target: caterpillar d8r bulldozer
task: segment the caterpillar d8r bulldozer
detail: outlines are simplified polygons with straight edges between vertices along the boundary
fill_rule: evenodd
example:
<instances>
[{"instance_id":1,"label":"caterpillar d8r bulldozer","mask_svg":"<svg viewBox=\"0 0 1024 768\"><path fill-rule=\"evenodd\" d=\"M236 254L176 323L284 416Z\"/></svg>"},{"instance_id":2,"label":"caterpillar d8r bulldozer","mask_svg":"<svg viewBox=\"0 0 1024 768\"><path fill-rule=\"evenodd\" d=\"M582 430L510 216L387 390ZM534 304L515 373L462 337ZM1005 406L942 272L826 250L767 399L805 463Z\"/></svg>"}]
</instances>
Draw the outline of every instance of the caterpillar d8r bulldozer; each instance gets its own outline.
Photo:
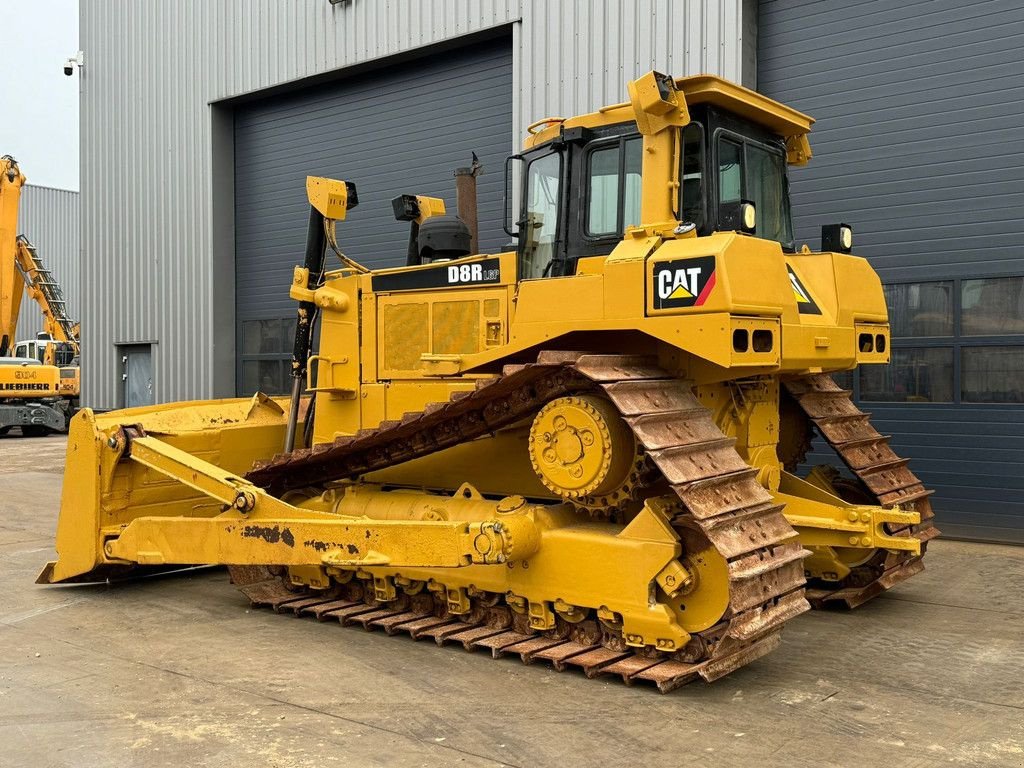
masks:
<instances>
[{"instance_id":1,"label":"caterpillar d8r bulldozer","mask_svg":"<svg viewBox=\"0 0 1024 768\"><path fill-rule=\"evenodd\" d=\"M334 232L356 201L353 184L309 177L310 216L304 266L296 267L289 295L298 302L292 397L173 404L97 415L84 410L72 424L57 542L58 557L39 577L45 583L96 581L184 565L226 564L236 585L256 605L534 660L673 688L695 678L713 680L771 651L785 622L830 599L854 606L919 571L926 542L934 535L927 491L828 374L888 361L889 326L880 281L864 259L850 255L850 228L829 227L823 252L794 248L785 167L808 161L810 117L715 77L670 78L653 72L629 84L630 101L571 119L547 119L531 126L524 151L505 166L521 192L516 251L472 255L473 232L436 199L408 195L395 199L396 216L413 227L406 267L369 271L339 252ZM848 470L797 473L815 431L835 448Z\"/></svg>"}]
</instances>

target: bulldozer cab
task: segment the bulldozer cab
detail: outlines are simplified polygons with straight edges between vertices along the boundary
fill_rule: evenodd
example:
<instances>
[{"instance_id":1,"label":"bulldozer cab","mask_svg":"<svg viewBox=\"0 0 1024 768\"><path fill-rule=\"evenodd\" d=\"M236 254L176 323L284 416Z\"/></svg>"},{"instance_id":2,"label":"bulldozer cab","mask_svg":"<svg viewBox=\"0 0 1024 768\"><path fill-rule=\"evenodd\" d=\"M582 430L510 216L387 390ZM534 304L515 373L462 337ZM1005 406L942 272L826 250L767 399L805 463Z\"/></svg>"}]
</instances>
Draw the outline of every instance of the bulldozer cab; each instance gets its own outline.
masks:
<instances>
[{"instance_id":1,"label":"bulldozer cab","mask_svg":"<svg viewBox=\"0 0 1024 768\"><path fill-rule=\"evenodd\" d=\"M553 117L534 125L542 130L531 134L528 151L513 157L522 163L520 215L517 232L518 279L573 275L580 257L608 255L629 228L652 223L642 212L645 141L636 119L608 123L611 116L632 117L622 104L569 121ZM692 229L701 237L720 231L739 231L778 243L785 252L795 251L787 175L787 145L799 128L774 122L763 107L775 104L754 93L712 77L679 80L683 95L689 80L710 81L716 86L728 85L728 92L694 93L701 102L688 106L689 123L670 127L673 158L672 216L682 229ZM753 228L741 221L742 205L752 205L756 215Z\"/></svg>"}]
</instances>

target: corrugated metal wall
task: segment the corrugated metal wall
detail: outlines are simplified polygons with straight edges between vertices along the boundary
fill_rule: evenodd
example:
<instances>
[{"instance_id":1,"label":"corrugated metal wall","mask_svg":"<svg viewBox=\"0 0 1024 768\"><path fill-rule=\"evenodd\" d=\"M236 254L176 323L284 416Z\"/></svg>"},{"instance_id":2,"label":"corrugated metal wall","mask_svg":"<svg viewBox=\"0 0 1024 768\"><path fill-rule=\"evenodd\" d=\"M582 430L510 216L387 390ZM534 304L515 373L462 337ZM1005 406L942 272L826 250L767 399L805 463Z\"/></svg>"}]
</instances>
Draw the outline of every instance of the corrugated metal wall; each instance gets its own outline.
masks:
<instances>
[{"instance_id":1,"label":"corrugated metal wall","mask_svg":"<svg viewBox=\"0 0 1024 768\"><path fill-rule=\"evenodd\" d=\"M845 221L855 228L855 251L869 258L887 284L947 281L949 298L944 330L916 330L899 339L899 324L894 325L893 353L911 349L949 350L952 392L930 398L949 402L867 402L880 431L894 435L894 447L937 492L935 502L942 529L957 535L1024 542L1024 404L970 403L962 390L961 350L1009 347L1024 351L1022 301L1007 306L1001 329L986 337L961 327L962 280L1024 275L1024 156L1021 141L1024 136L1024 6L1012 0L933 0L899 3L826 1L810 3L760 2L758 89L818 118L810 139L816 156L808 166L791 173L797 237L817 247L822 223ZM914 313L904 292L891 309L893 317ZM1015 325L1019 333L1007 334L1004 328Z\"/></svg>"},{"instance_id":2,"label":"corrugated metal wall","mask_svg":"<svg viewBox=\"0 0 1024 768\"><path fill-rule=\"evenodd\" d=\"M508 141L511 150L526 124L545 115L589 110L625 98L625 81L655 66L681 75L707 71L742 79L742 0L545 2L541 0L358 0L333 6L326 0L222 0L140 3L127 0L82 0L80 34L86 62L81 74L83 240L85 277L82 305L84 343L90 351L83 392L85 403L105 408L116 404L116 342L154 342L155 397L160 401L231 393L234 350L212 344L218 302L232 301L213 265L214 228L231 225L213 216L216 159L211 154L213 122L211 103L501 26L513 24L513 134Z\"/></svg>"},{"instance_id":3,"label":"corrugated metal wall","mask_svg":"<svg viewBox=\"0 0 1024 768\"><path fill-rule=\"evenodd\" d=\"M71 317L80 319L81 271L79 221L80 198L77 192L28 184L22 191L19 210L18 233L26 236L36 247L42 261L62 287ZM33 338L37 332L42 330L42 317L37 305L25 296L19 318L17 340Z\"/></svg>"}]
</instances>

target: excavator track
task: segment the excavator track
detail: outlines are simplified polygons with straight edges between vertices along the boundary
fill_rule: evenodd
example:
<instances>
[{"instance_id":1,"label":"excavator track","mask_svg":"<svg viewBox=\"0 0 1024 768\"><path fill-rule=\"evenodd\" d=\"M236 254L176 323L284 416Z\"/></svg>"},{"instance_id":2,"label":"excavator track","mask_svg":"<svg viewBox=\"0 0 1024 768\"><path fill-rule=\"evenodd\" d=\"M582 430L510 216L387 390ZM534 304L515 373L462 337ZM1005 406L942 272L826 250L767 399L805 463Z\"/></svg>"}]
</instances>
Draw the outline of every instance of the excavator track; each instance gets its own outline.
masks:
<instances>
[{"instance_id":1,"label":"excavator track","mask_svg":"<svg viewBox=\"0 0 1024 768\"><path fill-rule=\"evenodd\" d=\"M688 386L643 357L546 352L533 364L506 367L501 376L479 382L475 391L456 394L448 401L325 445L281 455L254 468L246 477L276 494L358 476L486 436L531 416L553 398L583 392L600 393L611 401L630 428L658 476L647 483L669 487L677 500L672 525L682 540L699 549L711 544L728 563L730 602L720 622L694 635L684 649L673 653L628 647L617 628L589 618L572 624L560 618L554 629L538 633L528 627L523 617L502 604L504 595L487 593L474 595L470 614L454 616L431 593L400 594L397 600L382 605L354 579L325 591L290 585L284 569L232 567L232 580L255 606L375 629L464 645L467 650L486 649L495 657L517 654L524 662L549 661L558 671L577 666L589 677L613 674L627 683L649 681L665 693L695 679L713 680L764 655L777 645L782 624L810 608L804 596L803 551L792 528L770 496Z\"/></svg>"},{"instance_id":2,"label":"excavator track","mask_svg":"<svg viewBox=\"0 0 1024 768\"><path fill-rule=\"evenodd\" d=\"M860 489L871 503L889 507L896 505L919 512L922 522L911 526L891 526L890 534L916 537L922 542L921 555L885 552L869 563L856 569L841 587L834 590L808 588L807 597L816 608L831 603L840 603L852 608L860 605L923 570L923 557L927 542L940 534L933 522L934 515L929 498L932 494L909 468L907 460L899 457L890 446L890 436L880 434L870 423L870 415L861 411L852 401L850 391L842 389L827 373L784 380L786 389L803 412L860 482Z\"/></svg>"}]
</instances>

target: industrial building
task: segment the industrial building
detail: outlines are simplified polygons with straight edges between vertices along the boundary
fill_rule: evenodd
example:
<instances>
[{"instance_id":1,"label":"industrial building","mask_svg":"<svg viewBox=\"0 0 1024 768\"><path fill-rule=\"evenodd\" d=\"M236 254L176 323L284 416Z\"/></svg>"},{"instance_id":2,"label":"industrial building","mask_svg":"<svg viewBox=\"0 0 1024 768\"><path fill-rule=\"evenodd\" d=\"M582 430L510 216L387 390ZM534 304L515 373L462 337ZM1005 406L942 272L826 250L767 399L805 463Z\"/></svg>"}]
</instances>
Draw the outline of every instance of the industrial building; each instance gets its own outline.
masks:
<instances>
[{"instance_id":1,"label":"industrial building","mask_svg":"<svg viewBox=\"0 0 1024 768\"><path fill-rule=\"evenodd\" d=\"M453 198L452 172L476 153L485 168L479 182L481 247L495 252L509 241L501 229L505 156L518 147L527 125L549 115L582 113L625 98L625 82L653 68L677 75L714 72L815 116L814 161L790 174L798 241L818 247L820 225L843 221L855 229L855 252L868 257L887 283L893 327L893 365L866 369L846 381L935 493L940 526L954 535L1024 543L1024 481L1017 470L1024 455L1024 226L1024 154L1015 138L1024 112L1024 86L1013 76L1024 68L1024 11L1014 2L754 2L750 0L543 2L536 0L413 3L324 0L293 2L129 3L125 0L81 0L82 279L78 298L88 363L84 368L83 401L98 408L284 390L294 304L287 296L293 265L301 261L306 222L305 175L335 176L356 182L361 203L338 233L345 253L370 266L394 265L404 257L407 230L393 219L389 199L406 192Z\"/></svg>"}]
</instances>

